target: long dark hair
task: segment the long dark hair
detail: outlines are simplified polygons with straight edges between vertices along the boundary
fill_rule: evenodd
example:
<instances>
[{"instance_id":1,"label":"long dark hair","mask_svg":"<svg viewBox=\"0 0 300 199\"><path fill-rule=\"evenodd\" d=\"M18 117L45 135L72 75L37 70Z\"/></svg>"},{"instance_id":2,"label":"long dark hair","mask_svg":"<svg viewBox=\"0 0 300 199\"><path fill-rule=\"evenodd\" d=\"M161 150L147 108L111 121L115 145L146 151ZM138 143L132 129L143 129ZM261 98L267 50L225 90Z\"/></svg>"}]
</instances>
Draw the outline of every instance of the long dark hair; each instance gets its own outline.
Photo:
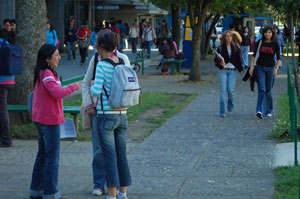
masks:
<instances>
[{"instance_id":1,"label":"long dark hair","mask_svg":"<svg viewBox=\"0 0 300 199\"><path fill-rule=\"evenodd\" d=\"M36 65L34 71L34 87L37 81L38 82L39 82L40 76L40 72L46 69L47 69L51 70L57 77L57 73L52 69L50 67L47 61L45 60L53 58L52 57L52 56L57 49L56 46L55 46L51 44L45 44L39 49L38 53Z\"/></svg>"},{"instance_id":2,"label":"long dark hair","mask_svg":"<svg viewBox=\"0 0 300 199\"><path fill-rule=\"evenodd\" d=\"M170 49L171 51L175 49L173 42L173 41L170 37L169 39L168 37L167 42L170 47Z\"/></svg>"},{"instance_id":3,"label":"long dark hair","mask_svg":"<svg viewBox=\"0 0 300 199\"><path fill-rule=\"evenodd\" d=\"M271 41L273 42L277 42L277 37L272 27L271 26L267 26L263 29L262 34L262 41L265 41L265 37L264 35L269 29L272 33Z\"/></svg>"}]
</instances>

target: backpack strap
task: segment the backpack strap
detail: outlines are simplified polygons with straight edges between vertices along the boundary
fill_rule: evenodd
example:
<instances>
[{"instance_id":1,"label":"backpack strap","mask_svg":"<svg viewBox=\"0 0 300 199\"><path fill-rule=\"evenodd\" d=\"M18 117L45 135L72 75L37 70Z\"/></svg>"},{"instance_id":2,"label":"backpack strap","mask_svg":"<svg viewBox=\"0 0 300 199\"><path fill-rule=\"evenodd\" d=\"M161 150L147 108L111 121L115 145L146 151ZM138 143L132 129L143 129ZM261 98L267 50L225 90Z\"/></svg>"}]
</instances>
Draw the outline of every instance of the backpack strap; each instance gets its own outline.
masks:
<instances>
[{"instance_id":1,"label":"backpack strap","mask_svg":"<svg viewBox=\"0 0 300 199\"><path fill-rule=\"evenodd\" d=\"M113 65L114 67L118 65L124 65L124 60L118 57L119 61L119 63L115 63L112 59L108 58L103 59L101 60L109 63ZM104 85L103 84L103 89L105 94L107 98L108 100L109 98L109 97L106 89ZM103 111L103 104L102 93L101 96L101 108Z\"/></svg>"},{"instance_id":2,"label":"backpack strap","mask_svg":"<svg viewBox=\"0 0 300 199\"><path fill-rule=\"evenodd\" d=\"M98 51L94 56L94 68L93 73L94 71L92 80L95 80L96 68L98 61L98 55L99 57Z\"/></svg>"}]
</instances>

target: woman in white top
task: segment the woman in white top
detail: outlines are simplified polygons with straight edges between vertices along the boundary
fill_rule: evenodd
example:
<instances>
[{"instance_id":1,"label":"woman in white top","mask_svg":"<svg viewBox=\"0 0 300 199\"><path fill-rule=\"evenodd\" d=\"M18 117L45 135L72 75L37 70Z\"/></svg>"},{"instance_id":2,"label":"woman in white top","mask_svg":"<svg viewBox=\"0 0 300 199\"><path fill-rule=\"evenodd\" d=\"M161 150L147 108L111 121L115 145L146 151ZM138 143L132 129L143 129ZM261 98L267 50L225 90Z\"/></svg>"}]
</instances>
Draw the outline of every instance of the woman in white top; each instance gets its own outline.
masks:
<instances>
[{"instance_id":1,"label":"woman in white top","mask_svg":"<svg viewBox=\"0 0 300 199\"><path fill-rule=\"evenodd\" d=\"M134 23L133 23L130 29L129 34L131 40L132 46L132 52L135 53L136 53L136 47L138 36L138 32L137 25Z\"/></svg>"}]
</instances>

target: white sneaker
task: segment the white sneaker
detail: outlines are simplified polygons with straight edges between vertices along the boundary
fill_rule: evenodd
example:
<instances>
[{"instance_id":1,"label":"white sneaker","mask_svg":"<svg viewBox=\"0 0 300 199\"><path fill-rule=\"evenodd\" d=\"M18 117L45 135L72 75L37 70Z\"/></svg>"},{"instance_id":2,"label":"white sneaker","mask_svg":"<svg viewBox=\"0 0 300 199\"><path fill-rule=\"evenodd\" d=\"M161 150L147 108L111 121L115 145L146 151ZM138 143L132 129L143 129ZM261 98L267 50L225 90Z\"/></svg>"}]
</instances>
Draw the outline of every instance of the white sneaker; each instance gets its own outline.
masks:
<instances>
[{"instance_id":1,"label":"white sneaker","mask_svg":"<svg viewBox=\"0 0 300 199\"><path fill-rule=\"evenodd\" d=\"M96 196L101 196L103 194L103 190L101 189L94 189L92 192L93 195Z\"/></svg>"},{"instance_id":2,"label":"white sneaker","mask_svg":"<svg viewBox=\"0 0 300 199\"><path fill-rule=\"evenodd\" d=\"M272 115L273 114L269 113L265 116L270 117L272 117Z\"/></svg>"}]
</instances>

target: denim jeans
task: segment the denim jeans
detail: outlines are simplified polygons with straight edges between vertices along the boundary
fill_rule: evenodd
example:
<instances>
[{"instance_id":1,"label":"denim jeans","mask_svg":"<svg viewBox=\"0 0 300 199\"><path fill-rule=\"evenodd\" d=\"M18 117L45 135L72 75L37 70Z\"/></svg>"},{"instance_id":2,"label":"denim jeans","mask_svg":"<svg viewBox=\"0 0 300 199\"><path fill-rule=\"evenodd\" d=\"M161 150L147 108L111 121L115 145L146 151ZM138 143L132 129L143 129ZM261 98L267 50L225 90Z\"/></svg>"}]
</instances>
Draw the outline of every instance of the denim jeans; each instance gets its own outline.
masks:
<instances>
[{"instance_id":1,"label":"denim jeans","mask_svg":"<svg viewBox=\"0 0 300 199\"><path fill-rule=\"evenodd\" d=\"M227 109L228 111L232 111L234 107L233 103L234 99L234 92L236 76L236 71L234 70L230 70L230 71L221 69L223 70L219 70L220 91L220 115L221 117L226 116L226 95L228 96L227 105Z\"/></svg>"},{"instance_id":2,"label":"denim jeans","mask_svg":"<svg viewBox=\"0 0 300 199\"><path fill-rule=\"evenodd\" d=\"M146 43L147 53L150 58L151 54L151 49L153 41L152 40L150 41L145 41Z\"/></svg>"},{"instance_id":3,"label":"denim jeans","mask_svg":"<svg viewBox=\"0 0 300 199\"><path fill-rule=\"evenodd\" d=\"M93 171L94 189L100 189L104 190L105 182L106 175L105 174L104 160L102 152L100 145L98 133L97 128L97 117L98 116L94 115L92 117L92 136L93 156L92 167Z\"/></svg>"},{"instance_id":4,"label":"denim jeans","mask_svg":"<svg viewBox=\"0 0 300 199\"><path fill-rule=\"evenodd\" d=\"M10 120L7 108L7 98L9 90L13 85L0 85L0 143L8 146L12 145L12 140L10 134Z\"/></svg>"},{"instance_id":5,"label":"denim jeans","mask_svg":"<svg viewBox=\"0 0 300 199\"><path fill-rule=\"evenodd\" d=\"M71 49L72 51L72 55L74 60L76 58L75 49L75 42L67 42L67 58L70 59L71 59Z\"/></svg>"},{"instance_id":6,"label":"denim jeans","mask_svg":"<svg viewBox=\"0 0 300 199\"><path fill-rule=\"evenodd\" d=\"M273 75L274 67L267 67L257 66L258 76L258 98L257 103L256 112L260 111L261 112L265 115L270 113L271 115L273 108L273 101L271 92L273 83Z\"/></svg>"},{"instance_id":7,"label":"denim jeans","mask_svg":"<svg viewBox=\"0 0 300 199\"><path fill-rule=\"evenodd\" d=\"M105 162L105 166L107 186L108 187L129 186L131 183L131 177L128 164L126 152L126 140L128 128L128 122L126 114L97 114L98 133L103 154Z\"/></svg>"},{"instance_id":8,"label":"denim jeans","mask_svg":"<svg viewBox=\"0 0 300 199\"><path fill-rule=\"evenodd\" d=\"M136 44L137 42L137 38L131 38L132 46L132 52L135 53L136 53L137 49Z\"/></svg>"},{"instance_id":9,"label":"denim jeans","mask_svg":"<svg viewBox=\"0 0 300 199\"><path fill-rule=\"evenodd\" d=\"M45 125L40 123L34 122L36 127L38 131L38 151L35 162L32 175L32 179L30 189L30 196L43 196L43 199L60 199L60 193L57 189L58 177L59 163L60 141L60 129L59 125Z\"/></svg>"},{"instance_id":10,"label":"denim jeans","mask_svg":"<svg viewBox=\"0 0 300 199\"><path fill-rule=\"evenodd\" d=\"M248 55L250 48L250 46L240 46L241 52L241 56L242 64L243 68L245 66L249 66L248 59Z\"/></svg>"}]
</instances>

